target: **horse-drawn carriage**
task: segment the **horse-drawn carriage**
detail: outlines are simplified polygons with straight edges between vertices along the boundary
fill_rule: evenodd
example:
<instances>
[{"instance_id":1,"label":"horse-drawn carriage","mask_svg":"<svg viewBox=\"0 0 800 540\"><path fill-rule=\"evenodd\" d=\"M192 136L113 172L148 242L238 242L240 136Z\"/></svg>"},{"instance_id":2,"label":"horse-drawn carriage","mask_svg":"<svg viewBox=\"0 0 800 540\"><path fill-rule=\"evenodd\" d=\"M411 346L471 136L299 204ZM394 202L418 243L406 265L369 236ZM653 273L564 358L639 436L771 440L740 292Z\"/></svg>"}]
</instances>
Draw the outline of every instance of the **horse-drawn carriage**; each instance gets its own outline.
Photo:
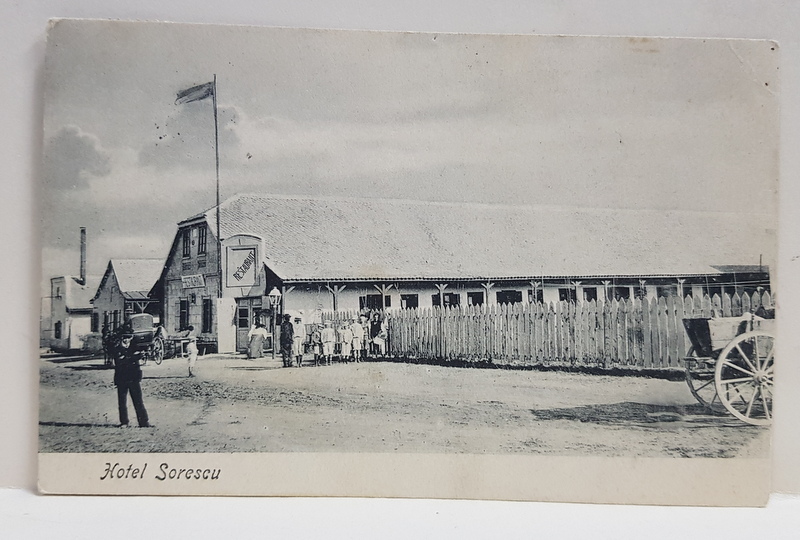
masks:
<instances>
[{"instance_id":1,"label":"horse-drawn carriage","mask_svg":"<svg viewBox=\"0 0 800 540\"><path fill-rule=\"evenodd\" d=\"M772 420L772 408L774 361L774 320L748 313L740 317L701 318L689 318L682 320L692 346L685 360L686 380L693 395L700 403L713 412L728 412L743 421L755 425L769 425Z\"/></svg>"},{"instance_id":2,"label":"horse-drawn carriage","mask_svg":"<svg viewBox=\"0 0 800 540\"><path fill-rule=\"evenodd\" d=\"M131 337L131 348L136 352L140 353L141 363L145 363L149 360L153 360L156 364L160 364L165 357L167 342L165 330L162 326L154 326L153 315L144 313L131 315L122 325L108 334L104 340L104 348L107 360L113 362L113 354L108 354L117 346L123 337Z\"/></svg>"}]
</instances>

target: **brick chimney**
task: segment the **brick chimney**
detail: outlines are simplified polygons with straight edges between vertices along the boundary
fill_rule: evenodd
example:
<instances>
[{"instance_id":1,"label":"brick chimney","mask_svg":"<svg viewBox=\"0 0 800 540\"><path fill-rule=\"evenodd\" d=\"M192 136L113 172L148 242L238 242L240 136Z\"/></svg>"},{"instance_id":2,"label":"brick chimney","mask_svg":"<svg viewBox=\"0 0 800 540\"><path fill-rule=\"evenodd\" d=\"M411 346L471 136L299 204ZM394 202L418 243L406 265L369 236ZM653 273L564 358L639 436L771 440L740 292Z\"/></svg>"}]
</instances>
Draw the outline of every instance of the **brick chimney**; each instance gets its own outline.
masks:
<instances>
[{"instance_id":1,"label":"brick chimney","mask_svg":"<svg viewBox=\"0 0 800 540\"><path fill-rule=\"evenodd\" d=\"M81 226L80 231L80 285L86 285L86 228Z\"/></svg>"}]
</instances>

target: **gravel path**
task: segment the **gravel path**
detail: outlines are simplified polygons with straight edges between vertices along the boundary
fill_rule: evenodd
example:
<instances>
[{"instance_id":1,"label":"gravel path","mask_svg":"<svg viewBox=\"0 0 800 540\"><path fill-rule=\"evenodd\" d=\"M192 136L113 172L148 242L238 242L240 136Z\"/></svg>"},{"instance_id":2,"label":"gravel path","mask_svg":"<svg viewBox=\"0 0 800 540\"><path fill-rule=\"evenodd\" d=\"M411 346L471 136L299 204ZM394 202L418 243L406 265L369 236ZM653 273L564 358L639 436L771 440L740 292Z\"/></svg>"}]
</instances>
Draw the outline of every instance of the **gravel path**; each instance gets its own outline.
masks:
<instances>
[{"instance_id":1,"label":"gravel path","mask_svg":"<svg viewBox=\"0 0 800 540\"><path fill-rule=\"evenodd\" d=\"M187 378L185 359L167 359L159 366L146 364L142 385L146 404L154 429L118 428L113 371L102 366L102 360L58 357L41 358L40 411L40 452L433 452L672 457L765 457L768 452L769 430L740 423L731 416L709 416L692 398L685 383L639 377L623 377L556 372L458 368L387 362L371 362L285 369L277 359L248 360L240 355L211 355L198 359L196 378Z\"/></svg>"}]
</instances>

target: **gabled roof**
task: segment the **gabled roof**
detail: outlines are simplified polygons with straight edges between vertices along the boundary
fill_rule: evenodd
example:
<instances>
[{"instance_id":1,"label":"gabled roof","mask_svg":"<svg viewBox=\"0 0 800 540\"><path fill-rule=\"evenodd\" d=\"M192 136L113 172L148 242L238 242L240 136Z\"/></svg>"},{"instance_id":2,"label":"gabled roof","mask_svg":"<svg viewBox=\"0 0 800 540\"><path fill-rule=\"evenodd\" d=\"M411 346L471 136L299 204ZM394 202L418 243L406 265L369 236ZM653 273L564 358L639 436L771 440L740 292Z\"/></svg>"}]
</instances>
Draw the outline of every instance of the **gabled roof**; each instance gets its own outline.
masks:
<instances>
[{"instance_id":1,"label":"gabled roof","mask_svg":"<svg viewBox=\"0 0 800 540\"><path fill-rule=\"evenodd\" d=\"M111 259L109 263L100 285L95 293L93 300L97 297L111 274L115 275L121 293L126 299L135 300L146 300L150 290L160 275L164 265L163 259Z\"/></svg>"},{"instance_id":2,"label":"gabled roof","mask_svg":"<svg viewBox=\"0 0 800 540\"><path fill-rule=\"evenodd\" d=\"M522 278L544 276L605 276L706 275L720 274L713 264L757 264L760 253L772 256L776 239L767 219L755 220L728 213L603 209L546 206L427 202L403 200L324 198L245 194L234 197L220 204L221 238L248 233L264 237L267 265L283 280ZM212 232L216 228L216 211L213 207L204 213Z\"/></svg>"}]
</instances>

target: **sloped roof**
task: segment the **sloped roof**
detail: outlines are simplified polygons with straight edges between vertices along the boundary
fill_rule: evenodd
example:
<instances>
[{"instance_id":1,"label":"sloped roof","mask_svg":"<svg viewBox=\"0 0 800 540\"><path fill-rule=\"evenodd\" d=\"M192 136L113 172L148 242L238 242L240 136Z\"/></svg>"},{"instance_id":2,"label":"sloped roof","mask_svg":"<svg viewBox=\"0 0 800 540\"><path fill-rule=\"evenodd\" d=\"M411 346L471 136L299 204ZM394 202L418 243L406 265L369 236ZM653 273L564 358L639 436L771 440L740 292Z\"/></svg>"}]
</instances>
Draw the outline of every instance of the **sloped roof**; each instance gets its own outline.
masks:
<instances>
[{"instance_id":1,"label":"sloped roof","mask_svg":"<svg viewBox=\"0 0 800 540\"><path fill-rule=\"evenodd\" d=\"M236 234L255 234L265 239L267 265L280 277L287 280L520 278L544 276L640 276L717 274L714 264L757 264L760 253L773 254L776 239L769 219L745 219L733 214L643 210L618 210L544 206L428 202L401 200L324 198L242 194L220 204L221 237L226 238ZM213 232L216 226L216 212L214 207L204 214Z\"/></svg>"},{"instance_id":2,"label":"sloped roof","mask_svg":"<svg viewBox=\"0 0 800 540\"><path fill-rule=\"evenodd\" d=\"M149 292L161 274L164 264L163 260L159 259L111 259L102 280L96 289L92 300L97 298L112 272L115 276L121 293L125 298L132 300L147 300Z\"/></svg>"},{"instance_id":3,"label":"sloped roof","mask_svg":"<svg viewBox=\"0 0 800 540\"><path fill-rule=\"evenodd\" d=\"M87 276L85 285L80 284L80 278L75 276L63 276L65 284L64 301L67 310L71 311L88 310L92 308L91 302L101 277L95 276Z\"/></svg>"},{"instance_id":4,"label":"sloped roof","mask_svg":"<svg viewBox=\"0 0 800 540\"><path fill-rule=\"evenodd\" d=\"M134 298L146 298L149 291L160 275L164 265L164 261L160 259L113 259L109 262L113 267L120 290L124 294L130 293Z\"/></svg>"}]
</instances>

